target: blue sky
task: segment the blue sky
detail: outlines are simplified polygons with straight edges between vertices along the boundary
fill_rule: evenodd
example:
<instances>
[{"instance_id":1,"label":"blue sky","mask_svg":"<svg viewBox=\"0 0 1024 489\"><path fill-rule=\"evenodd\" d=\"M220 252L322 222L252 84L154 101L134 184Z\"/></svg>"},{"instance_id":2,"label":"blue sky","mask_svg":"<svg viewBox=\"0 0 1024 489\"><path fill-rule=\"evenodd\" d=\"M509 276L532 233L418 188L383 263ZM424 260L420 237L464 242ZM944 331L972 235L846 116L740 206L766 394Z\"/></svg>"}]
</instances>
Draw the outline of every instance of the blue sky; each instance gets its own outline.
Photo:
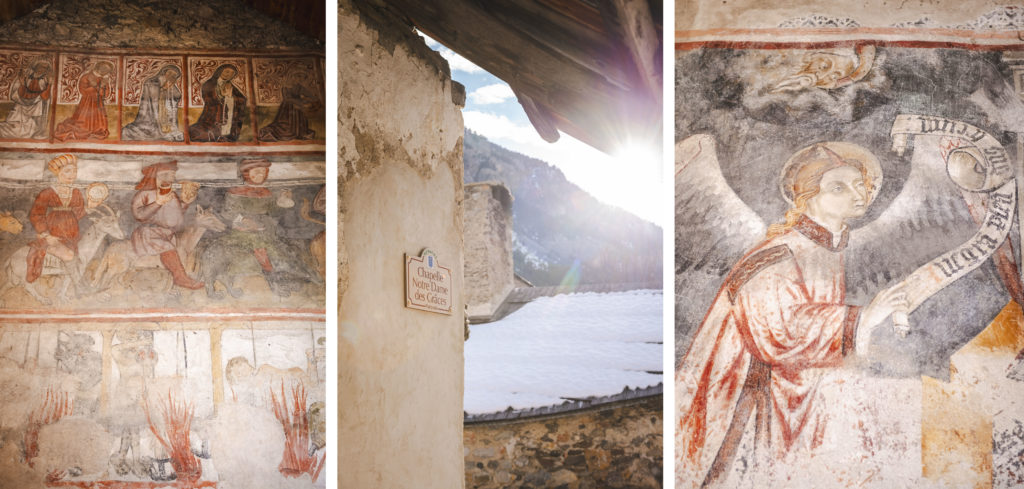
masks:
<instances>
[{"instance_id":1,"label":"blue sky","mask_svg":"<svg viewBox=\"0 0 1024 489\"><path fill-rule=\"evenodd\" d=\"M563 133L557 143L547 143L537 134L509 86L505 83L432 39L424 36L429 47L438 51L449 63L453 78L466 87L467 99L463 114L466 127L500 146L540 159L561 169L568 179L601 201L628 211L644 219L664 227L662 213L662 188L663 180L660 148L638 148L624 149L620 154L610 156Z\"/></svg>"}]
</instances>

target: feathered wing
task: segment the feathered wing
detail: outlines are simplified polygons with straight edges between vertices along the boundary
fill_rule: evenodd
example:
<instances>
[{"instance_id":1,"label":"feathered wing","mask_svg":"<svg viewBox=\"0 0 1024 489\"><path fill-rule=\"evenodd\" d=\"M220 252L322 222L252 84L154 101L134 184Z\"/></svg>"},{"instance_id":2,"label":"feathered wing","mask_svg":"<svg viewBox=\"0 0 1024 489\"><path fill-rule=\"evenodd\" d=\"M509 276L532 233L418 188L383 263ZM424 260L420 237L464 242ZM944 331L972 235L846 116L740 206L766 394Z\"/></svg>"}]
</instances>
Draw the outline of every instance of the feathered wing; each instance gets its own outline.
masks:
<instances>
[{"instance_id":1,"label":"feathered wing","mask_svg":"<svg viewBox=\"0 0 1024 489\"><path fill-rule=\"evenodd\" d=\"M710 135L698 134L677 142L675 149L676 243L676 346L677 360L684 353L723 280L737 260L763 239L766 227L760 216L739 198L723 176L717 157L716 143Z\"/></svg>"}]
</instances>

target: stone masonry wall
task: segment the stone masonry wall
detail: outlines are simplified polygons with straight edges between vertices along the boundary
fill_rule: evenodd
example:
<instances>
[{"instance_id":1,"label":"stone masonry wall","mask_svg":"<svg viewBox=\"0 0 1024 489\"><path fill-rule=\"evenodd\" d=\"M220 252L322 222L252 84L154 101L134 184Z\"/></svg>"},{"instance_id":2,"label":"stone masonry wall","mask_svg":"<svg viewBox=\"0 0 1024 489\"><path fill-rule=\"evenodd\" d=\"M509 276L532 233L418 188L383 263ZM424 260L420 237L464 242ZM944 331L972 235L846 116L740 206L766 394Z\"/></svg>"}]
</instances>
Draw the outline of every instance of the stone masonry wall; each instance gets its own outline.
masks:
<instances>
[{"instance_id":1,"label":"stone masonry wall","mask_svg":"<svg viewBox=\"0 0 1024 489\"><path fill-rule=\"evenodd\" d=\"M559 415L511 421L467 424L464 430L466 487L479 489L518 488L594 489L601 488L662 488L662 396L658 395Z\"/></svg>"},{"instance_id":2,"label":"stone masonry wall","mask_svg":"<svg viewBox=\"0 0 1024 489\"><path fill-rule=\"evenodd\" d=\"M511 202L511 195L504 185L494 182L469 184L465 188L466 272L468 313L471 318L480 316L487 317L491 316L514 286L512 238L513 230Z\"/></svg>"},{"instance_id":3,"label":"stone masonry wall","mask_svg":"<svg viewBox=\"0 0 1024 489\"><path fill-rule=\"evenodd\" d=\"M183 0L171 2L116 0L93 0L86 2L75 0L53 0L32 12L0 27L0 38L6 43L90 48L130 48L135 47L181 49L323 49L322 44L276 21L236 0Z\"/></svg>"}]
</instances>

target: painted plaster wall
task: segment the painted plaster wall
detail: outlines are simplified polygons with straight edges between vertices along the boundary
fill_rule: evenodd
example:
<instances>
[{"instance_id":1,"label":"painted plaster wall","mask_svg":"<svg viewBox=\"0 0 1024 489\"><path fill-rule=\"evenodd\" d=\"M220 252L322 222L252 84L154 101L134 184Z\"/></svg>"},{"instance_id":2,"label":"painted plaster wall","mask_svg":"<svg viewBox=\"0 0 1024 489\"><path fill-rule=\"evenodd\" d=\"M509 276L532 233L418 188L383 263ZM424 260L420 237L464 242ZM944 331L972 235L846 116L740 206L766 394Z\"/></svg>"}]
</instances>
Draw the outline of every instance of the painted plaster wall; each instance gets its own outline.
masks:
<instances>
[{"instance_id":1,"label":"painted plaster wall","mask_svg":"<svg viewBox=\"0 0 1024 489\"><path fill-rule=\"evenodd\" d=\"M564 415L546 416L521 420L466 425L464 434L465 444L465 471L466 487L485 489L541 487L574 489L591 488L660 488L662 462L662 395L577 411Z\"/></svg>"},{"instance_id":2,"label":"painted plaster wall","mask_svg":"<svg viewBox=\"0 0 1024 489\"><path fill-rule=\"evenodd\" d=\"M966 202L979 197L952 185L942 144L963 144L915 135L915 157L898 151L892 132L901 114L921 114L965 122L983 128L1015 162L1003 175L1020 178L1020 45L1016 33L1021 9L987 2L862 2L855 8L834 2L741 2L692 2L677 10L676 53L677 118L677 360L709 344L692 340L722 280L742 254L763 239L765 225L779 221L788 207L776 190L784 161L801 147L820 141L845 141L866 145L881 162L885 178L869 213L851 226L851 245L845 256L845 299L851 304L868 304L878 290L904 279L914 268L968 240L979 228ZM792 487L1020 487L1021 406L1020 359L1021 318L1017 266L1011 252L988 261L926 300L910 316L911 332L903 338L886 322L870 339L870 347L824 373L818 394L829 420L812 458L795 452L759 457L747 432L732 438L739 446L729 468L714 468L720 487L792 481ZM813 71L823 65L811 62L832 56L863 68L835 85ZM699 361L679 360L676 400L696 398L687 377ZM722 404L691 410L685 403L676 409L689 420L726 411ZM734 247L736 254L722 261L696 260L702 245L720 252ZM691 240L723 210L729 226L705 234L715 239ZM698 445L677 433L677 470L694 459L683 448ZM676 487L692 487L703 482L688 472L678 473ZM1012 223L1004 228L1019 251L1019 227ZM939 210L928 202L949 197L951 205ZM917 185L926 180L935 185L923 193ZM701 198L712 194L727 195L734 200ZM745 234L753 240L742 245L735 241ZM990 209L1002 197L989 195ZM720 276L708 282L703 274Z\"/></svg>"},{"instance_id":3,"label":"painted plaster wall","mask_svg":"<svg viewBox=\"0 0 1024 489\"><path fill-rule=\"evenodd\" d=\"M464 93L450 78L446 62L396 18L382 17L370 8L341 1L339 15L340 96L339 119L340 176L339 273L339 480L341 488L461 488L463 479L462 444L463 349L464 318L462 180L462 119L459 105L453 102L453 93ZM405 308L403 254L418 255L425 246L433 250L440 265L452 269L454 313L446 315Z\"/></svg>"},{"instance_id":4,"label":"painted plaster wall","mask_svg":"<svg viewBox=\"0 0 1024 489\"><path fill-rule=\"evenodd\" d=\"M496 182L472 184L465 187L466 276L468 313L470 317L482 316L487 318L493 314L513 287L514 278L512 240L513 234L511 195L506 187Z\"/></svg>"},{"instance_id":5,"label":"painted plaster wall","mask_svg":"<svg viewBox=\"0 0 1024 489\"><path fill-rule=\"evenodd\" d=\"M204 222L223 221L226 191L240 186L239 161L260 151L273 163L265 188L295 214L286 217L254 212L250 217L272 219L281 244L293 223L323 237L323 208L313 211L315 223L297 216L303 199L311 201L324 183L323 145L265 151L223 143L182 152L182 147L166 141L148 141L143 148L118 143L118 113L108 114L112 135L97 152L96 142L3 136L0 144L0 207L22 222L18 232L5 231L0 247L5 272L0 280L0 446L0 487L153 487L159 485L233 488L323 488L326 477L285 473L279 469L289 444L319 461L324 461L325 330L323 308L324 283L308 274L288 299L271 291L269 275L248 273L235 282L241 297L219 297L171 285L169 272L159 266L128 270L135 278L93 284L87 276L68 292L56 290L63 277L43 275L38 281L44 301L29 295L22 274L8 273L12 253L38 237L26 216L38 194L56 182L46 163L61 153L77 155L77 177L71 186L82 192L92 183L110 187L103 204L78 222L83 235L97 229L118 229L117 235L101 236L94 258L113 255L139 225L129 205L145 165L179 159L178 182L187 178L200 184L197 199L183 218L187 226L197 222L199 204L211 213ZM158 2L56 0L1 27L3 79L9 81L24 59L60 59L66 51L85 59L123 59L113 76L118 101L123 100L127 67L153 61L184 60L186 54L240 58L279 50L294 58L301 49L317 59L309 64L322 66L321 45L233 0ZM159 461L170 455L155 438L173 430L165 409L170 398L189 415L191 430L185 432L202 474ZM212 271L200 250L226 235L230 218L201 233L192 257ZM283 395L307 412L274 413ZM259 269L253 249L248 249L236 261ZM0 100L6 125L12 101L6 93ZM285 433L307 430L308 439L287 441ZM50 122L61 122L61 107L47 112ZM258 315L255 308L277 309L276 317ZM275 271L285 273L285 259L277 257ZM152 423L145 418L143 402L151 409ZM322 82L322 74L302 78ZM76 258L87 261L81 247ZM179 256L188 265L186 249ZM197 276L200 267L186 271Z\"/></svg>"}]
</instances>

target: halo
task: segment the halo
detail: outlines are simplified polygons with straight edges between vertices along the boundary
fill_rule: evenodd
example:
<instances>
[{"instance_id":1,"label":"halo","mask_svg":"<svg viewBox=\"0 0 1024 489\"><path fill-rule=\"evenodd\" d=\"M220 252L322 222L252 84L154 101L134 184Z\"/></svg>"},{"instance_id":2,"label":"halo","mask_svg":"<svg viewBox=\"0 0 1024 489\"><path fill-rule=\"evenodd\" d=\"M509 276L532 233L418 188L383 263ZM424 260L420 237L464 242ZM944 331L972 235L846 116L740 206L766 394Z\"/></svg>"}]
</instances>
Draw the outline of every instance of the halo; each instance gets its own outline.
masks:
<instances>
[{"instance_id":1,"label":"halo","mask_svg":"<svg viewBox=\"0 0 1024 489\"><path fill-rule=\"evenodd\" d=\"M883 174L879 160L867 149L854 143L835 141L827 141L813 144L805 147L796 152L786 161L781 172L780 187L781 194L789 204L793 205L792 189L796 175L806 162L815 161L811 153L820 147L832 152L844 161L856 161L862 165L871 181L871 193L868 200L868 205L872 202L879 192L883 178Z\"/></svg>"}]
</instances>

